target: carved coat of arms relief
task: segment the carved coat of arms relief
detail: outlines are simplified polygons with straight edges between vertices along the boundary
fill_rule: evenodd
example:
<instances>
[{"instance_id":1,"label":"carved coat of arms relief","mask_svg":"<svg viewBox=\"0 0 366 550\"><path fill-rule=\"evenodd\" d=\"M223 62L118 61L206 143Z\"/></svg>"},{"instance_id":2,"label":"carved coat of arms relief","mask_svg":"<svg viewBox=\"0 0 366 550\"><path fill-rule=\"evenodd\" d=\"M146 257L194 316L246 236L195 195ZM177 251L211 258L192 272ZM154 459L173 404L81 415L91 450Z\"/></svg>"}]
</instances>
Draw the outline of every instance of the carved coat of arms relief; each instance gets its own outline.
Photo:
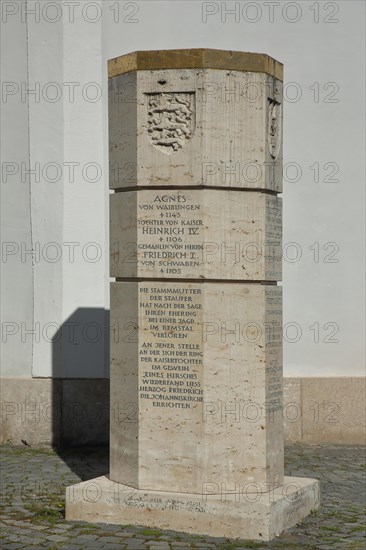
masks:
<instances>
[{"instance_id":1,"label":"carved coat of arms relief","mask_svg":"<svg viewBox=\"0 0 366 550\"><path fill-rule=\"evenodd\" d=\"M155 147L166 154L170 154L181 150L191 138L195 129L195 96L194 92L172 92L170 93L151 93L147 94L147 130L150 141Z\"/></svg>"}]
</instances>

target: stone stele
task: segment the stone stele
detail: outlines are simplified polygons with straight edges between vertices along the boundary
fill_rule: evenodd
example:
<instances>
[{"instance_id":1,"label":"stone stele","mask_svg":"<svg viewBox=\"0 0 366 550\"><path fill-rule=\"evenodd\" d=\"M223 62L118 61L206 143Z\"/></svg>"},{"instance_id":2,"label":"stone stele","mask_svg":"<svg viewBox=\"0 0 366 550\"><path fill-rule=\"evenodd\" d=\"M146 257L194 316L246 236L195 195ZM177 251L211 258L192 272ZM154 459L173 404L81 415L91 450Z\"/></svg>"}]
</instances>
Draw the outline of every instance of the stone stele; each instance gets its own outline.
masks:
<instances>
[{"instance_id":1,"label":"stone stele","mask_svg":"<svg viewBox=\"0 0 366 550\"><path fill-rule=\"evenodd\" d=\"M110 187L114 192L110 198L110 274L116 279L111 285L111 365L110 474L67 488L66 518L72 520L138 525L222 537L269 540L300 521L319 506L319 483L314 479L284 477L282 354L282 287L277 285L282 276L282 202L278 195L282 190L282 64L263 54L200 49L139 52L124 55L109 62Z\"/></svg>"}]
</instances>

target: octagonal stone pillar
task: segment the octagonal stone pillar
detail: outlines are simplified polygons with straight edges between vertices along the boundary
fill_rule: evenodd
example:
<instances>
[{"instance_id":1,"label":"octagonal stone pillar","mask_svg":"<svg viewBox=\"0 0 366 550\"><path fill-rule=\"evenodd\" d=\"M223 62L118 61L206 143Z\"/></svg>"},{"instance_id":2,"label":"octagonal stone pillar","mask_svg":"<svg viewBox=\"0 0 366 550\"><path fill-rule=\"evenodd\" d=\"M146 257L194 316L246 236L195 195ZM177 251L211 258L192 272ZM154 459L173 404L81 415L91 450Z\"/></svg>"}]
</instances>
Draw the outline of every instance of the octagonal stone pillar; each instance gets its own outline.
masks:
<instances>
[{"instance_id":1,"label":"octagonal stone pillar","mask_svg":"<svg viewBox=\"0 0 366 550\"><path fill-rule=\"evenodd\" d=\"M282 190L282 65L266 55L201 49L138 52L109 61L110 188L114 191L110 197L111 284L111 430L110 477L95 480L101 492L98 504L86 502L83 484L76 486L73 497L80 507L68 505L69 517L137 524L203 534L269 540L316 508L319 500L317 481L284 477L282 397L282 290L281 286L282 206L279 194Z\"/></svg>"}]
</instances>

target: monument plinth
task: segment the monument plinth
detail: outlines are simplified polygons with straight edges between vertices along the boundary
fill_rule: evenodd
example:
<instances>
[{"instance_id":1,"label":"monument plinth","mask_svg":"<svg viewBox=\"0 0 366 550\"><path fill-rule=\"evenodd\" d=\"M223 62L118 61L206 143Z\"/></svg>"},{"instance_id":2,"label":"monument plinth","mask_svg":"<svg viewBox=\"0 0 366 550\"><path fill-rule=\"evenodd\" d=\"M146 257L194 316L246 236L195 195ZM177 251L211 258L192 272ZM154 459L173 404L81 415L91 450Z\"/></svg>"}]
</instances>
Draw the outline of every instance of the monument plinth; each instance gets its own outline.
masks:
<instances>
[{"instance_id":1,"label":"monument plinth","mask_svg":"<svg viewBox=\"0 0 366 550\"><path fill-rule=\"evenodd\" d=\"M203 49L141 52L125 55L109 62L110 188L116 191L110 198L111 248L111 276L117 280L111 284L111 430L110 475L67 488L67 519L143 525L209 535L268 540L300 521L320 504L317 480L284 477L282 394L282 288L276 284L281 280L282 232L282 204L278 194L282 189L282 65L266 55Z\"/></svg>"}]
</instances>

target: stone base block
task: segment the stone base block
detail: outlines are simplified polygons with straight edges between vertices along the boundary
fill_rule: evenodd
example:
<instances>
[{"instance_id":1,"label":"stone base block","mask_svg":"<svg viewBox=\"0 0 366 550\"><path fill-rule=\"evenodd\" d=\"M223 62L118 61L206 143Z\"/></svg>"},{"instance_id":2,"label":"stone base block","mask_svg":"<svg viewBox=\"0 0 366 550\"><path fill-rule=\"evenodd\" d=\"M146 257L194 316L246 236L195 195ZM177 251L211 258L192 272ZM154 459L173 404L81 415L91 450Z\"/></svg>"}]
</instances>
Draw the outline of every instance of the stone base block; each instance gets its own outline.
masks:
<instances>
[{"instance_id":1,"label":"stone base block","mask_svg":"<svg viewBox=\"0 0 366 550\"><path fill-rule=\"evenodd\" d=\"M313 510L319 508L319 484L318 480L292 477L285 477L284 485L268 492L249 494L239 488L226 488L227 493L221 491L224 484L212 484L206 488L205 494L193 494L138 490L112 481L106 476L97 478L68 487L66 497L66 520L77 521L140 525L152 528L175 530L193 534L268 541L287 529L302 521Z\"/></svg>"}]
</instances>

